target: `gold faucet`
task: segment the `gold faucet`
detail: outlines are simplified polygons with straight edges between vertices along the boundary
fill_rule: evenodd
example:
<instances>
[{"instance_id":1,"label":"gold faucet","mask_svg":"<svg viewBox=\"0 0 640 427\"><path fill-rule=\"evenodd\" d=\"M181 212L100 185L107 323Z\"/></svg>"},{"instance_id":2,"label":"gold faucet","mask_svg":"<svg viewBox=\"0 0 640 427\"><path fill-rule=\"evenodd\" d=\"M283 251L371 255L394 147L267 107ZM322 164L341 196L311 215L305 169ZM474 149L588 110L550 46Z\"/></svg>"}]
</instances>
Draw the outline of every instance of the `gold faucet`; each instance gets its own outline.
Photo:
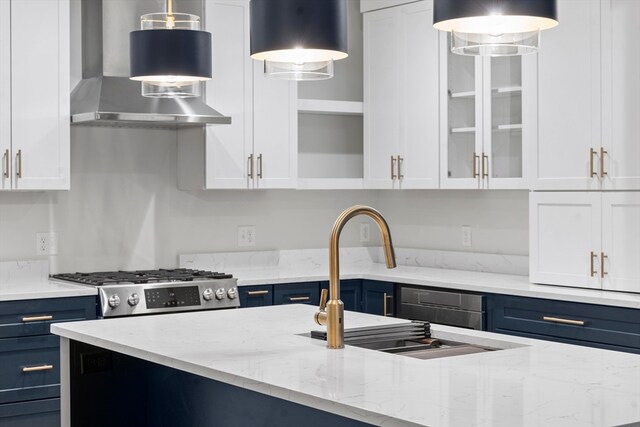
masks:
<instances>
[{"instance_id":1,"label":"gold faucet","mask_svg":"<svg viewBox=\"0 0 640 427\"><path fill-rule=\"evenodd\" d=\"M378 211L370 207L358 205L345 210L338 218L335 223L331 234L329 247L330 267L330 299L327 303L327 289L322 290L319 310L314 317L317 324L327 326L327 347L331 349L339 349L344 348L344 306L340 298L339 248L339 238L344 225L352 218L359 215L366 215L373 219L379 227L382 236L387 268L396 268L395 254L388 225L386 221Z\"/></svg>"}]
</instances>

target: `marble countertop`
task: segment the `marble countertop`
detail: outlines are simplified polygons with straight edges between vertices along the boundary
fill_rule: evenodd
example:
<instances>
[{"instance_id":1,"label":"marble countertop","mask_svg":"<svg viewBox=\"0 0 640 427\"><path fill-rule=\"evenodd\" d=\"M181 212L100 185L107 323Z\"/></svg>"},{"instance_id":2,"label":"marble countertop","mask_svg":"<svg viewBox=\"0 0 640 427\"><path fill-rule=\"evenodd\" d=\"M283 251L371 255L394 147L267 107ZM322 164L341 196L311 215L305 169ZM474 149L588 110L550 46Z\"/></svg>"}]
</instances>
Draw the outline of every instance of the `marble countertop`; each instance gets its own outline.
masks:
<instances>
[{"instance_id":1,"label":"marble countertop","mask_svg":"<svg viewBox=\"0 0 640 427\"><path fill-rule=\"evenodd\" d=\"M97 289L90 287L59 282L51 281L25 281L27 282L4 283L0 285L0 301L28 300L33 299L57 298L66 297L93 296L97 295Z\"/></svg>"},{"instance_id":2,"label":"marble countertop","mask_svg":"<svg viewBox=\"0 0 640 427\"><path fill-rule=\"evenodd\" d=\"M375 263L351 266L341 269L341 279L365 279L439 288L463 290L478 292L502 294L614 306L640 309L640 294L627 293L543 285L531 284L527 276L502 274L411 266L399 266L394 269L387 269L384 264ZM239 269L233 271L234 276L238 278L239 286L303 282L328 280L328 268L315 269L277 268L270 268L245 270Z\"/></svg>"},{"instance_id":3,"label":"marble countertop","mask_svg":"<svg viewBox=\"0 0 640 427\"><path fill-rule=\"evenodd\" d=\"M313 321L314 307L303 305L287 305L235 310L212 311L53 324L52 333L272 396L376 425L393 426L581 426L619 425L640 421L640 357L636 355L433 325L434 335L444 339L467 341L506 349L501 351L429 360L421 360L348 346L342 350L328 350L324 343L303 335L318 328ZM346 328L396 323L404 320L347 312L345 318Z\"/></svg>"}]
</instances>

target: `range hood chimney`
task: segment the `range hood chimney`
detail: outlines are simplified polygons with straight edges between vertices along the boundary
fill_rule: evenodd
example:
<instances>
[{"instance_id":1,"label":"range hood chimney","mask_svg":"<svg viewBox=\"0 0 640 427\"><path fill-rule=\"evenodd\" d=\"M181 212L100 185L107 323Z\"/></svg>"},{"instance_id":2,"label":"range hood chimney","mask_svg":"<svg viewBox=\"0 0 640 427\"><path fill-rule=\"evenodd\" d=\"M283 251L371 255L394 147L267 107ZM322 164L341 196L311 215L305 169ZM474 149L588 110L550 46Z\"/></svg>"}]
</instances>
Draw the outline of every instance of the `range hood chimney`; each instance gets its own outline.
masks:
<instances>
[{"instance_id":1,"label":"range hood chimney","mask_svg":"<svg viewBox=\"0 0 640 427\"><path fill-rule=\"evenodd\" d=\"M71 125L92 125L165 128L175 129L185 127L204 126L208 124L231 124L231 118L223 115L207 105L202 98L181 98L167 99L147 98L142 96L140 82L129 80L129 32L139 28L139 19L142 14L164 10L164 1L154 0L82 0L82 79L71 93ZM179 5L199 9L193 12L202 17L204 13L202 0L181 0Z\"/></svg>"}]
</instances>

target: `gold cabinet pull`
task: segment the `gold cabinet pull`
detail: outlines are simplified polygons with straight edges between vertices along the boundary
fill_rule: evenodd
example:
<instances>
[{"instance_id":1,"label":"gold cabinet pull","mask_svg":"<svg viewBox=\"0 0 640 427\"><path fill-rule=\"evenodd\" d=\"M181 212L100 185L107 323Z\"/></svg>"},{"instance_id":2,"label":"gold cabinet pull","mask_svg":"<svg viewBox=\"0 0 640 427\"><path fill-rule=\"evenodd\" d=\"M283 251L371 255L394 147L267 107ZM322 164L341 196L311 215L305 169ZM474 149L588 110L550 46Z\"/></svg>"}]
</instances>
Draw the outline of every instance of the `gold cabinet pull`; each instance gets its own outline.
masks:
<instances>
[{"instance_id":1,"label":"gold cabinet pull","mask_svg":"<svg viewBox=\"0 0 640 427\"><path fill-rule=\"evenodd\" d=\"M258 159L258 169L257 176L260 180L261 179L263 178L263 155L261 154L259 154Z\"/></svg>"},{"instance_id":2,"label":"gold cabinet pull","mask_svg":"<svg viewBox=\"0 0 640 427\"><path fill-rule=\"evenodd\" d=\"M4 169L3 174L5 178L9 178L10 174L9 170L10 166L10 162L9 157L10 159L10 154L8 149L6 149L3 155L3 159Z\"/></svg>"},{"instance_id":3,"label":"gold cabinet pull","mask_svg":"<svg viewBox=\"0 0 640 427\"><path fill-rule=\"evenodd\" d=\"M392 296L387 294L388 293L384 293L383 296L383 315L384 317L388 317L392 315L392 313L389 313L388 308L388 304L391 299L392 301Z\"/></svg>"},{"instance_id":4,"label":"gold cabinet pull","mask_svg":"<svg viewBox=\"0 0 640 427\"><path fill-rule=\"evenodd\" d=\"M18 178L22 178L22 173L23 175L22 168L22 150L18 150L17 155L16 153L17 164L16 175Z\"/></svg>"},{"instance_id":5,"label":"gold cabinet pull","mask_svg":"<svg viewBox=\"0 0 640 427\"><path fill-rule=\"evenodd\" d=\"M573 320L554 317L543 316L543 320L545 321L555 323L565 324L579 326L584 326L586 322L579 320Z\"/></svg>"},{"instance_id":6,"label":"gold cabinet pull","mask_svg":"<svg viewBox=\"0 0 640 427\"><path fill-rule=\"evenodd\" d=\"M473 156L472 162L473 164L473 178L478 178L480 175L478 171L478 164L480 157L474 151Z\"/></svg>"},{"instance_id":7,"label":"gold cabinet pull","mask_svg":"<svg viewBox=\"0 0 640 427\"><path fill-rule=\"evenodd\" d=\"M248 178L253 179L254 177L254 156L252 153L248 158L249 165L249 169Z\"/></svg>"},{"instance_id":8,"label":"gold cabinet pull","mask_svg":"<svg viewBox=\"0 0 640 427\"><path fill-rule=\"evenodd\" d=\"M590 276L594 278L597 273L597 271L595 271L595 258L597 258L597 254L592 251L590 253Z\"/></svg>"},{"instance_id":9,"label":"gold cabinet pull","mask_svg":"<svg viewBox=\"0 0 640 427\"><path fill-rule=\"evenodd\" d=\"M398 174L398 178L399 180L403 180L404 176L402 172L402 165L404 161L404 160L401 156L397 156Z\"/></svg>"},{"instance_id":10,"label":"gold cabinet pull","mask_svg":"<svg viewBox=\"0 0 640 427\"><path fill-rule=\"evenodd\" d=\"M605 170L605 165L604 163L605 159L605 155L608 154L608 150L607 152L602 146L600 149L600 177L603 178L607 175L608 175L606 171Z\"/></svg>"},{"instance_id":11,"label":"gold cabinet pull","mask_svg":"<svg viewBox=\"0 0 640 427\"><path fill-rule=\"evenodd\" d=\"M52 320L54 316L50 315L44 315L40 316L35 316L23 317L21 322L25 323L41 321L45 321Z\"/></svg>"},{"instance_id":12,"label":"gold cabinet pull","mask_svg":"<svg viewBox=\"0 0 640 427\"><path fill-rule=\"evenodd\" d=\"M592 148L590 148L590 152L589 173L591 178L597 176L597 172L594 169L594 156L597 155L597 151Z\"/></svg>"},{"instance_id":13,"label":"gold cabinet pull","mask_svg":"<svg viewBox=\"0 0 640 427\"><path fill-rule=\"evenodd\" d=\"M269 294L269 290L261 290L257 291L250 291L246 294L249 296L256 296L265 295Z\"/></svg>"},{"instance_id":14,"label":"gold cabinet pull","mask_svg":"<svg viewBox=\"0 0 640 427\"><path fill-rule=\"evenodd\" d=\"M391 156L391 180L395 180L397 176L396 177L395 170L396 158L393 156Z\"/></svg>"},{"instance_id":15,"label":"gold cabinet pull","mask_svg":"<svg viewBox=\"0 0 640 427\"><path fill-rule=\"evenodd\" d=\"M487 178L488 176L488 156L485 155L485 153L482 153L482 179ZM485 166L485 161L486 163L486 169Z\"/></svg>"},{"instance_id":16,"label":"gold cabinet pull","mask_svg":"<svg viewBox=\"0 0 640 427\"><path fill-rule=\"evenodd\" d=\"M600 263L600 272L601 278L603 278L604 280L605 275L608 275L608 272L605 271L605 260L609 258L608 257L604 252L601 252Z\"/></svg>"},{"instance_id":17,"label":"gold cabinet pull","mask_svg":"<svg viewBox=\"0 0 640 427\"><path fill-rule=\"evenodd\" d=\"M290 302L296 302L309 301L310 299L310 297L306 296L302 297L290 297L288 298Z\"/></svg>"},{"instance_id":18,"label":"gold cabinet pull","mask_svg":"<svg viewBox=\"0 0 640 427\"><path fill-rule=\"evenodd\" d=\"M25 373L43 371L51 370L55 367L52 365L46 364L44 365L35 366L27 367L23 367L21 372Z\"/></svg>"}]
</instances>

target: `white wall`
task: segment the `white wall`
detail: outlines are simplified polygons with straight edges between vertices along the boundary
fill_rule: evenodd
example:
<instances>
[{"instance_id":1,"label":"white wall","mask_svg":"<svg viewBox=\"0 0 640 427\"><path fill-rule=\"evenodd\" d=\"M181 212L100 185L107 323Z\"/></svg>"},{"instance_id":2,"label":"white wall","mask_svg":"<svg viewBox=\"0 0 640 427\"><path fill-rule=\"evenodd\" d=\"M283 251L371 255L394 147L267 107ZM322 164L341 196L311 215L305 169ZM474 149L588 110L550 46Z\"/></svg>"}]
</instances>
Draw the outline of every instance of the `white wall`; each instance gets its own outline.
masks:
<instances>
[{"instance_id":1,"label":"white wall","mask_svg":"<svg viewBox=\"0 0 640 427\"><path fill-rule=\"evenodd\" d=\"M396 246L448 249L510 254L526 254L528 249L527 230L527 194L515 192L490 192L420 191L402 192L350 191L235 191L181 192L176 187L176 132L144 129L87 128L72 129L72 188L71 192L31 193L0 193L0 260L35 259L35 232L54 231L59 233L60 254L50 258L52 272L62 272L113 269L136 269L177 266L177 254L186 253L243 250L237 247L237 225L253 225L257 226L257 246L251 250L310 248L326 247L333 222L342 209L361 202L377 207L388 217ZM358 223L368 220L356 220L345 228L342 246L359 246ZM464 249L460 244L460 225L473 225L474 247Z\"/></svg>"}]
</instances>

